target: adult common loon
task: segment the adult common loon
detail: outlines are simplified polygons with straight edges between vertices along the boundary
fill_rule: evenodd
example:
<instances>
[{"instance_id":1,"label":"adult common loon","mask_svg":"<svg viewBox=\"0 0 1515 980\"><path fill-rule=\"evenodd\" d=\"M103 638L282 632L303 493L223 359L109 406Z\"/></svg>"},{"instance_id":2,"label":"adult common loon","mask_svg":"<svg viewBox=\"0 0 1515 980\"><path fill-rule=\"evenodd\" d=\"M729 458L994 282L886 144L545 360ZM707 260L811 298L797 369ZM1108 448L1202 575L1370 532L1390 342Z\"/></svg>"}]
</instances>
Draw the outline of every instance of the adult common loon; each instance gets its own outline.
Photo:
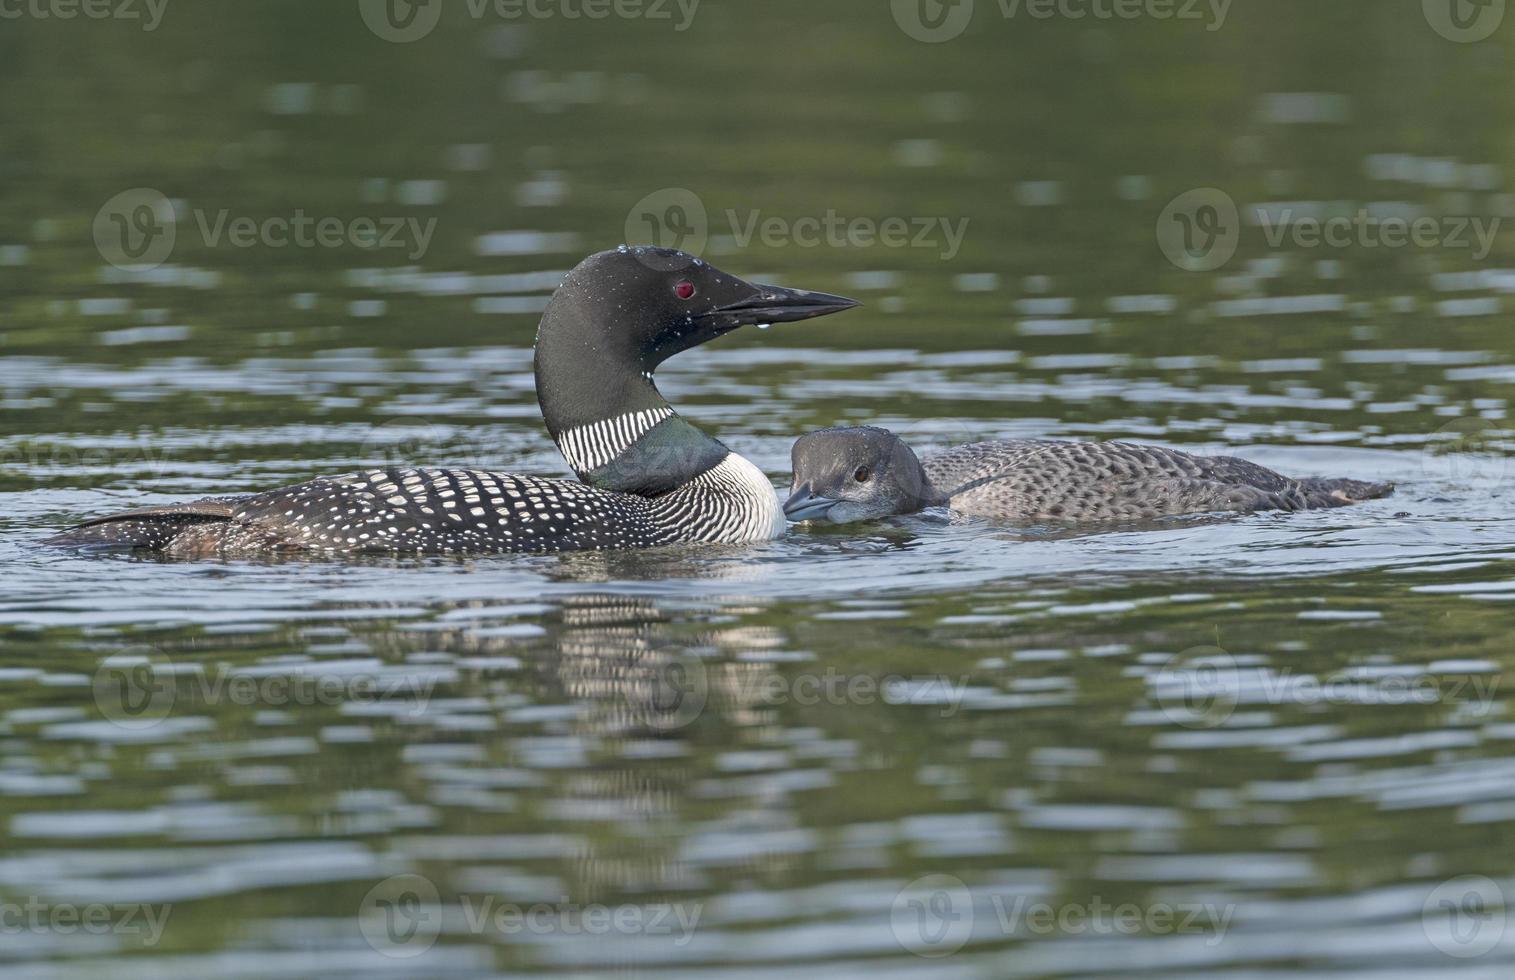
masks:
<instances>
[{"instance_id":1,"label":"adult common loon","mask_svg":"<svg viewBox=\"0 0 1515 980\"><path fill-rule=\"evenodd\" d=\"M1166 448L1116 442L1017 441L969 443L921 459L892 432L876 427L838 427L808 433L792 447L793 489L783 508L789 520L844 523L913 512L943 504L960 513L1017 520L1114 521L1222 511L1296 510L1341 506L1391 494L1392 484L1340 479L1292 479L1238 457L1198 456Z\"/></svg>"},{"instance_id":2,"label":"adult common loon","mask_svg":"<svg viewBox=\"0 0 1515 980\"><path fill-rule=\"evenodd\" d=\"M48 540L55 545L146 549L182 557L239 556L274 552L475 554L636 548L683 542L736 543L776 538L786 526L773 486L756 466L679 416L657 391L652 372L667 358L745 325L804 320L856 307L856 301L823 293L747 283L678 250L624 246L590 256L569 272L543 312L535 345L535 387L547 430L582 483L487 471L439 469L372 469L248 495L224 496L119 513L88 522Z\"/></svg>"}]
</instances>

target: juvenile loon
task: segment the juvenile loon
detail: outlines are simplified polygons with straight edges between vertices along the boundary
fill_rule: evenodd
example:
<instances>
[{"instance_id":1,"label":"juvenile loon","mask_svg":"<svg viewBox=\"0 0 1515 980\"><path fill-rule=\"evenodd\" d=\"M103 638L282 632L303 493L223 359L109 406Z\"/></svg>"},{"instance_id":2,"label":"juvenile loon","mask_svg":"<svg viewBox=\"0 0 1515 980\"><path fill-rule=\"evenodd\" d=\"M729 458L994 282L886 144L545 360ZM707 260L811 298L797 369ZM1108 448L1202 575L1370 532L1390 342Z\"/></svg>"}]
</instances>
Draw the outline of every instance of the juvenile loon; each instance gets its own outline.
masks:
<instances>
[{"instance_id":1,"label":"juvenile loon","mask_svg":"<svg viewBox=\"0 0 1515 980\"><path fill-rule=\"evenodd\" d=\"M747 542L777 537L786 527L776 493L765 475L754 465L679 416L659 394L652 373L667 358L748 324L799 321L858 306L842 296L744 282L678 250L626 246L590 256L569 272L543 312L535 345L536 392L549 434L582 483L488 471L383 468L329 477L255 494L215 497L115 514L85 523L48 540L55 545L147 549L181 557L240 556L274 552L475 554L635 548L685 542Z\"/></svg>"},{"instance_id":2,"label":"juvenile loon","mask_svg":"<svg viewBox=\"0 0 1515 980\"><path fill-rule=\"evenodd\" d=\"M1117 521L1222 511L1296 510L1342 506L1392 493L1393 485L1344 479L1292 479L1235 456L1198 456L1171 449L1118 442L1017 441L973 443L920 458L891 431L873 427L838 427L808 433L792 447L793 490L783 509L789 520L844 523L913 512L940 504L964 514L1020 520Z\"/></svg>"}]
</instances>

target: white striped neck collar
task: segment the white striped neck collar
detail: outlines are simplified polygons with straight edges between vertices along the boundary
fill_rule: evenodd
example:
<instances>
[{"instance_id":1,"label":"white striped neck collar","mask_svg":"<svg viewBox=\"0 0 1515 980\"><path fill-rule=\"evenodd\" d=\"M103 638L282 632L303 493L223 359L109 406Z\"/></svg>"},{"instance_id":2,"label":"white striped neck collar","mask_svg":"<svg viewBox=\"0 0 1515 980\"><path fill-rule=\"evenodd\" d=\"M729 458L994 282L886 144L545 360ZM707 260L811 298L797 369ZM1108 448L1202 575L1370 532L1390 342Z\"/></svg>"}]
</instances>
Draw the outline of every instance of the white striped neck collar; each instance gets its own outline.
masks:
<instances>
[{"instance_id":1,"label":"white striped neck collar","mask_svg":"<svg viewBox=\"0 0 1515 980\"><path fill-rule=\"evenodd\" d=\"M660 423L676 414L670 406L663 406L623 413L597 422L565 429L556 436L557 445L570 466L581 478L605 466L623 454L648 432Z\"/></svg>"},{"instance_id":2,"label":"white striped neck collar","mask_svg":"<svg viewBox=\"0 0 1515 980\"><path fill-rule=\"evenodd\" d=\"M555 441L574 472L585 483L605 489L655 496L674 490L719 464L730 451L722 444L690 423L665 404L654 407L628 411L591 423L567 428L557 433Z\"/></svg>"}]
</instances>

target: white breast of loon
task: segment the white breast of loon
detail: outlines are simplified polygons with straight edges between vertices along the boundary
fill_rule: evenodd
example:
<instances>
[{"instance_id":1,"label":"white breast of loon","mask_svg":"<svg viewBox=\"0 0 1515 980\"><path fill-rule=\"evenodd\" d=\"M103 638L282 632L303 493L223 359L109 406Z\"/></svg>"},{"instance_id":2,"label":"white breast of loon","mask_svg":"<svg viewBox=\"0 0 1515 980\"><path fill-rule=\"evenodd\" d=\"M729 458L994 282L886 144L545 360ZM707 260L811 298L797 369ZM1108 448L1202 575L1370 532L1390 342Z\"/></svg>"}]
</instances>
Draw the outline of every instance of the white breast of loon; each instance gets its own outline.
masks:
<instances>
[{"instance_id":1,"label":"white breast of loon","mask_svg":"<svg viewBox=\"0 0 1515 980\"><path fill-rule=\"evenodd\" d=\"M676 490L667 496L665 519L674 520L683 533L691 535L677 540L709 542L749 542L777 538L785 532L787 525L775 489L761 470L740 454L728 453L718 464L679 489L691 489L686 506ZM621 456L658 425L677 415L670 406L659 406L564 430L556 439L560 452L575 471L587 474Z\"/></svg>"}]
</instances>

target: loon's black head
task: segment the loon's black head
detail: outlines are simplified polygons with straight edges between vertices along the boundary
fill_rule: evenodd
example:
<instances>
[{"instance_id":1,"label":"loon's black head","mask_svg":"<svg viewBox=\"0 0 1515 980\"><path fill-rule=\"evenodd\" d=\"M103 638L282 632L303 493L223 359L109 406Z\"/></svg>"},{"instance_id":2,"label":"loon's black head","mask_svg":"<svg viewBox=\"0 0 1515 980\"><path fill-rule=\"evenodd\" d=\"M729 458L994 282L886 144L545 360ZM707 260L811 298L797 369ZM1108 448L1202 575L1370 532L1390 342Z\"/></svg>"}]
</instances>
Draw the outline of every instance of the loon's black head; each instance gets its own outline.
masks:
<instances>
[{"instance_id":1,"label":"loon's black head","mask_svg":"<svg viewBox=\"0 0 1515 980\"><path fill-rule=\"evenodd\" d=\"M746 325L805 320L856 307L858 302L829 294L746 282L679 250L624 246L587 257L567 275L543 313L535 345L536 394L549 432L580 479L600 487L652 496L676 487L719 462L728 450L677 415L656 390L651 374L666 358Z\"/></svg>"},{"instance_id":2,"label":"loon's black head","mask_svg":"<svg viewBox=\"0 0 1515 980\"><path fill-rule=\"evenodd\" d=\"M790 521L821 521L840 524L917 511L934 502L937 496L913 450L885 428L865 427L834 427L809 433L797 440L792 450L793 477L791 495L782 508Z\"/></svg>"},{"instance_id":3,"label":"loon's black head","mask_svg":"<svg viewBox=\"0 0 1515 980\"><path fill-rule=\"evenodd\" d=\"M537 344L552 343L554 333L575 333L586 356L650 371L672 355L711 340L744 325L799 321L858 307L857 301L829 294L747 282L682 251L646 246L624 246L587 257L566 276L544 315Z\"/></svg>"}]
</instances>

